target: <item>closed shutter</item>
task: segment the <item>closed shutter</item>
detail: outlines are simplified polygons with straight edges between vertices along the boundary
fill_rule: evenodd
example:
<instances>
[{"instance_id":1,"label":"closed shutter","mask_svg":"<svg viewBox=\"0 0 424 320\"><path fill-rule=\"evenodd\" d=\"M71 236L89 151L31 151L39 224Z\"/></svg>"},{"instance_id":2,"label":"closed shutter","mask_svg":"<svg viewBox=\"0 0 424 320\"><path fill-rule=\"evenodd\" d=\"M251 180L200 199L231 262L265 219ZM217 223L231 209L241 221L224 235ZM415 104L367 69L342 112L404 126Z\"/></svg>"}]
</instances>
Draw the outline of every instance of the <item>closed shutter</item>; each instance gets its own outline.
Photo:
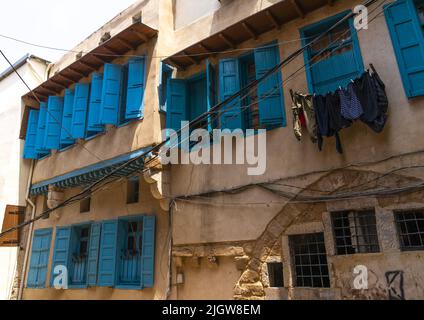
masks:
<instances>
[{"instance_id":1,"label":"closed shutter","mask_svg":"<svg viewBox=\"0 0 424 320\"><path fill-rule=\"evenodd\" d=\"M60 140L61 148L71 145L75 142L72 136L72 119L73 113L74 95L74 91L69 89L65 89L64 104L62 123L61 136Z\"/></svg>"},{"instance_id":2,"label":"closed shutter","mask_svg":"<svg viewBox=\"0 0 424 320\"><path fill-rule=\"evenodd\" d=\"M145 58L138 58L130 61L128 67L128 81L126 103L126 110L125 119L133 119L140 118L144 116L144 104L145 74Z\"/></svg>"},{"instance_id":3,"label":"closed shutter","mask_svg":"<svg viewBox=\"0 0 424 320\"><path fill-rule=\"evenodd\" d=\"M38 154L39 157L43 156L49 153L45 146L45 131L46 127L47 111L47 103L41 101L40 105L38 123L36 142L36 147L35 149Z\"/></svg>"},{"instance_id":4,"label":"closed shutter","mask_svg":"<svg viewBox=\"0 0 424 320\"><path fill-rule=\"evenodd\" d=\"M24 153L23 157L26 159L36 159L38 158L38 154L36 151L36 143L38 127L39 114L39 110L30 110L29 112L27 130L25 140Z\"/></svg>"},{"instance_id":5,"label":"closed shutter","mask_svg":"<svg viewBox=\"0 0 424 320\"><path fill-rule=\"evenodd\" d=\"M100 113L102 93L103 79L103 74L99 73L94 73L92 78L91 87L89 107L88 116L87 131L92 132L102 132L104 128L100 121Z\"/></svg>"},{"instance_id":6,"label":"closed shutter","mask_svg":"<svg viewBox=\"0 0 424 320\"><path fill-rule=\"evenodd\" d=\"M221 60L219 64L220 93L220 101L222 102L240 90L239 60L235 58ZM237 97L225 105L221 106L222 113L220 117L220 125L221 129L227 128L232 130L237 129L244 129L243 113L241 111L241 104Z\"/></svg>"},{"instance_id":7,"label":"closed shutter","mask_svg":"<svg viewBox=\"0 0 424 320\"><path fill-rule=\"evenodd\" d=\"M410 98L422 95L424 94L424 37L413 0L399 0L385 7L385 14L392 41L406 94Z\"/></svg>"},{"instance_id":8,"label":"closed shutter","mask_svg":"<svg viewBox=\"0 0 424 320\"><path fill-rule=\"evenodd\" d=\"M23 222L24 218L25 211L25 207L19 206L7 205L5 209L4 217L2 227L2 232L12 228L16 228L19 224ZM14 247L19 246L19 233L17 229L13 231L8 233L1 237L0 238L0 247Z\"/></svg>"},{"instance_id":9,"label":"closed shutter","mask_svg":"<svg viewBox=\"0 0 424 320\"><path fill-rule=\"evenodd\" d=\"M98 286L108 286L110 287L115 285L116 275L116 265L117 247L118 225L118 220L113 220L111 221L106 221L102 222L102 228L100 243L99 272L98 270Z\"/></svg>"},{"instance_id":10,"label":"closed shutter","mask_svg":"<svg viewBox=\"0 0 424 320\"><path fill-rule=\"evenodd\" d=\"M34 232L32 244L31 255L28 274L27 281L27 287L32 288L44 288L46 282L47 270L50 253L50 249L51 237L52 229L39 229Z\"/></svg>"},{"instance_id":11,"label":"closed shutter","mask_svg":"<svg viewBox=\"0 0 424 320\"><path fill-rule=\"evenodd\" d=\"M217 91L216 88L216 72L215 67L211 64L209 60L207 60L206 63L207 93L207 111L209 111L215 106L216 102ZM211 120L211 117L208 116L208 130L211 131L216 125L215 121Z\"/></svg>"},{"instance_id":12,"label":"closed shutter","mask_svg":"<svg viewBox=\"0 0 424 320\"><path fill-rule=\"evenodd\" d=\"M53 285L55 276L54 270L56 266L64 266L69 269L69 263L70 255L69 253L71 237L71 227L56 227L55 243L53 257L51 271L51 277L50 281L52 287ZM69 280L69 273L68 278Z\"/></svg>"},{"instance_id":13,"label":"closed shutter","mask_svg":"<svg viewBox=\"0 0 424 320\"><path fill-rule=\"evenodd\" d=\"M167 98L167 115L166 127L173 130L177 131L181 129L181 121L188 121L187 112L187 85L185 80L179 79L168 79Z\"/></svg>"},{"instance_id":14,"label":"closed shutter","mask_svg":"<svg viewBox=\"0 0 424 320\"><path fill-rule=\"evenodd\" d=\"M143 288L149 288L153 287L154 281L154 271L155 249L155 216L144 216L143 219L142 249L142 267L141 282Z\"/></svg>"},{"instance_id":15,"label":"closed shutter","mask_svg":"<svg viewBox=\"0 0 424 320\"><path fill-rule=\"evenodd\" d=\"M258 85L258 100L260 124L265 127L269 128L282 126L286 125L284 105L282 90L281 71L279 70L268 77ZM260 48L254 50L256 74L256 78L259 79L267 72L279 63L279 49L278 44L274 46L271 45Z\"/></svg>"},{"instance_id":16,"label":"closed shutter","mask_svg":"<svg viewBox=\"0 0 424 320\"><path fill-rule=\"evenodd\" d=\"M100 114L101 123L104 124L118 125L119 121L119 113L121 101L122 91L122 66L113 64L105 64L104 69L104 75L102 93L101 109Z\"/></svg>"},{"instance_id":17,"label":"closed shutter","mask_svg":"<svg viewBox=\"0 0 424 320\"><path fill-rule=\"evenodd\" d=\"M87 113L89 98L89 93L90 89L89 84L82 84L78 83L80 84L76 84L75 88L72 123L72 137L76 139L81 138L85 138L86 134L86 129Z\"/></svg>"},{"instance_id":18,"label":"closed shutter","mask_svg":"<svg viewBox=\"0 0 424 320\"><path fill-rule=\"evenodd\" d=\"M91 225L90 238L88 253L88 257L87 276L88 286L96 286L97 282L97 275L99 255L99 250L101 231L101 223L94 223Z\"/></svg>"},{"instance_id":19,"label":"closed shutter","mask_svg":"<svg viewBox=\"0 0 424 320\"><path fill-rule=\"evenodd\" d=\"M61 122L63 114L63 98L56 96L50 96L48 99L47 113L46 118L45 141L45 145L46 149L60 149Z\"/></svg>"}]
</instances>

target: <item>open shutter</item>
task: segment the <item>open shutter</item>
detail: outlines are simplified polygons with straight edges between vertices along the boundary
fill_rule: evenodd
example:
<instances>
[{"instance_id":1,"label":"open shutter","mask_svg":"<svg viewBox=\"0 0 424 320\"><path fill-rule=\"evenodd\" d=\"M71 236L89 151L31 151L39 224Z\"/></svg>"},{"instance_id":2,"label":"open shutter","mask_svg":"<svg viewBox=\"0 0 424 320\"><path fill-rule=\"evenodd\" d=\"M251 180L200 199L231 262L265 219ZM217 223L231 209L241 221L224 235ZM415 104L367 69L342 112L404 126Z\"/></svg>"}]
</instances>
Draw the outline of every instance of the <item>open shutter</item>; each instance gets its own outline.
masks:
<instances>
[{"instance_id":1,"label":"open shutter","mask_svg":"<svg viewBox=\"0 0 424 320\"><path fill-rule=\"evenodd\" d=\"M216 88L216 72L215 67L211 64L209 60L207 58L206 62L206 66L207 88L207 111L209 111L215 106L216 102L217 91ZM214 128L216 124L215 123L211 123L210 118L209 116L208 119L208 130L210 131Z\"/></svg>"},{"instance_id":2,"label":"open shutter","mask_svg":"<svg viewBox=\"0 0 424 320\"><path fill-rule=\"evenodd\" d=\"M98 270L98 286L108 286L110 287L115 285L116 275L116 265L117 247L118 225L118 220L113 220L111 221L106 221L102 222L102 228L100 243L99 272Z\"/></svg>"},{"instance_id":3,"label":"open shutter","mask_svg":"<svg viewBox=\"0 0 424 320\"><path fill-rule=\"evenodd\" d=\"M179 79L168 79L167 97L167 111L166 118L167 116L166 126L168 129L172 129L178 131L181 127L181 121L187 121L188 117L187 116L187 85L185 80Z\"/></svg>"},{"instance_id":4,"label":"open shutter","mask_svg":"<svg viewBox=\"0 0 424 320\"><path fill-rule=\"evenodd\" d=\"M43 156L47 154L48 154L48 150L45 147L45 136L47 109L47 103L41 101L40 105L38 123L36 142L36 147L35 149L38 154L39 157Z\"/></svg>"},{"instance_id":5,"label":"open shutter","mask_svg":"<svg viewBox=\"0 0 424 320\"><path fill-rule=\"evenodd\" d=\"M74 139L72 137L72 120L73 110L74 98L74 94L73 90L67 89L65 90L64 103L61 132L60 143L61 147L65 147L74 143Z\"/></svg>"},{"instance_id":6,"label":"open shutter","mask_svg":"<svg viewBox=\"0 0 424 320\"><path fill-rule=\"evenodd\" d=\"M271 75L262 82L258 84L258 100L260 124L264 127L270 128L274 127L285 126L286 124L283 98L282 89L281 72L279 71ZM260 48L254 50L256 74L257 79L261 78L265 73L274 67L279 63L279 57L278 46L268 46Z\"/></svg>"},{"instance_id":7,"label":"open shutter","mask_svg":"<svg viewBox=\"0 0 424 320\"><path fill-rule=\"evenodd\" d=\"M155 218L157 217L153 216L144 216L143 219L142 249L142 266L141 283L143 288L149 288L153 287L154 281L154 271L155 249Z\"/></svg>"},{"instance_id":8,"label":"open shutter","mask_svg":"<svg viewBox=\"0 0 424 320\"><path fill-rule=\"evenodd\" d=\"M23 222L24 218L25 211L25 207L20 206L6 205L3 221L2 228L2 233L11 228L16 228L19 224ZM13 231L8 233L1 237L0 238L0 247L15 247L19 246L19 233L17 229Z\"/></svg>"},{"instance_id":9,"label":"open shutter","mask_svg":"<svg viewBox=\"0 0 424 320\"><path fill-rule=\"evenodd\" d=\"M54 271L55 267L59 265L65 266L69 270L69 253L71 237L71 227L56 227L55 243L53 257L51 271L51 277L50 282L52 287L53 285L55 276ZM68 276L69 278L69 273Z\"/></svg>"},{"instance_id":10,"label":"open shutter","mask_svg":"<svg viewBox=\"0 0 424 320\"><path fill-rule=\"evenodd\" d=\"M102 91L102 95L101 108L100 115L101 123L104 124L118 125L119 113L121 101L122 91L122 66L114 64L105 64L104 69L104 77Z\"/></svg>"},{"instance_id":11,"label":"open shutter","mask_svg":"<svg viewBox=\"0 0 424 320\"><path fill-rule=\"evenodd\" d=\"M385 14L392 41L406 94L409 98L424 95L424 35L418 18L416 9L413 0L399 0L385 7Z\"/></svg>"},{"instance_id":12,"label":"open shutter","mask_svg":"<svg viewBox=\"0 0 424 320\"><path fill-rule=\"evenodd\" d=\"M220 91L220 100L221 102L228 98L240 90L239 62L237 58L221 59L219 65ZM227 128L232 130L237 129L244 129L243 113L241 111L241 104L237 98L229 102L228 104L221 106L222 113L220 117L220 125L221 129Z\"/></svg>"},{"instance_id":13,"label":"open shutter","mask_svg":"<svg viewBox=\"0 0 424 320\"><path fill-rule=\"evenodd\" d=\"M85 138L86 134L86 129L87 113L89 98L89 93L90 89L89 84L82 84L78 83L75 87L74 102L73 108L72 127L72 137L76 139L81 138Z\"/></svg>"},{"instance_id":14,"label":"open shutter","mask_svg":"<svg viewBox=\"0 0 424 320\"><path fill-rule=\"evenodd\" d=\"M36 159L38 158L38 154L36 151L36 142L38 125L39 115L39 111L37 110L30 110L29 112L27 130L25 140L24 152L23 157L26 159Z\"/></svg>"},{"instance_id":15,"label":"open shutter","mask_svg":"<svg viewBox=\"0 0 424 320\"><path fill-rule=\"evenodd\" d=\"M159 105L160 111L166 112L167 106L167 87L168 79L171 79L173 70L170 66L161 61L160 65L159 76L158 94L159 100Z\"/></svg>"},{"instance_id":16,"label":"open shutter","mask_svg":"<svg viewBox=\"0 0 424 320\"><path fill-rule=\"evenodd\" d=\"M94 73L92 77L90 97L89 106L88 116L87 131L92 132L102 132L104 128L100 121L100 113L102 93L103 79L103 74L99 73Z\"/></svg>"},{"instance_id":17,"label":"open shutter","mask_svg":"<svg viewBox=\"0 0 424 320\"><path fill-rule=\"evenodd\" d=\"M56 96L50 96L48 99L47 113L46 118L45 141L45 145L46 149L60 149L60 144L61 124L63 113L63 98Z\"/></svg>"},{"instance_id":18,"label":"open shutter","mask_svg":"<svg viewBox=\"0 0 424 320\"><path fill-rule=\"evenodd\" d=\"M145 74L145 58L137 58L130 61L128 65L128 81L126 103L126 110L125 119L134 119L139 118L144 116L144 102Z\"/></svg>"},{"instance_id":19,"label":"open shutter","mask_svg":"<svg viewBox=\"0 0 424 320\"><path fill-rule=\"evenodd\" d=\"M99 250L101 231L101 223L94 223L91 225L90 238L88 252L87 278L88 286L96 286L97 282L98 258L99 260Z\"/></svg>"},{"instance_id":20,"label":"open shutter","mask_svg":"<svg viewBox=\"0 0 424 320\"><path fill-rule=\"evenodd\" d=\"M47 270L50 253L50 249L51 237L52 229L39 229L34 232L32 244L31 255L28 274L27 283L27 287L32 288L44 288L46 282Z\"/></svg>"}]
</instances>

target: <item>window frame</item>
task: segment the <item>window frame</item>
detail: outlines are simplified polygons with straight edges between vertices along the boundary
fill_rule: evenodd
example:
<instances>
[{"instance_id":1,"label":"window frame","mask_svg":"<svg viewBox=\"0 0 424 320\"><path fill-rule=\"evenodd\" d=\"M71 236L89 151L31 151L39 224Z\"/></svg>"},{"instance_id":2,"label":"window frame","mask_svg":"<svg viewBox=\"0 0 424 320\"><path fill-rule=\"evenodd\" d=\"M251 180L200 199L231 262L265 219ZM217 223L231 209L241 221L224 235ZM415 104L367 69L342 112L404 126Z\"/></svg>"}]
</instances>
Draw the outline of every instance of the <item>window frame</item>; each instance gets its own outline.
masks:
<instances>
[{"instance_id":1,"label":"window frame","mask_svg":"<svg viewBox=\"0 0 424 320\"><path fill-rule=\"evenodd\" d=\"M67 268L68 270L68 288L73 289L82 289L88 287L88 271L89 249L91 234L91 227L94 221L86 221L88 222L83 222L71 225L71 234L69 244L69 256ZM72 246L75 245L79 248L77 249L80 250L81 240L80 234L77 243L75 237L76 230L82 231L80 230L85 227L88 228L87 244L86 253L85 280L83 283L72 283L70 270L73 270L73 250Z\"/></svg>"},{"instance_id":2,"label":"window frame","mask_svg":"<svg viewBox=\"0 0 424 320\"><path fill-rule=\"evenodd\" d=\"M400 224L403 221L399 221L398 216L404 214L412 213L416 214L417 213L421 213L424 219L424 210L423 208L419 208L417 209L399 210L395 210L393 213L394 217L394 221L396 229L397 236L399 244L399 248L401 252L412 252L416 251L419 252L424 250L424 244L420 247L408 247L404 245L402 238L402 232ZM424 228L422 233L418 229L418 233L422 236L419 238L424 237Z\"/></svg>"}]
</instances>

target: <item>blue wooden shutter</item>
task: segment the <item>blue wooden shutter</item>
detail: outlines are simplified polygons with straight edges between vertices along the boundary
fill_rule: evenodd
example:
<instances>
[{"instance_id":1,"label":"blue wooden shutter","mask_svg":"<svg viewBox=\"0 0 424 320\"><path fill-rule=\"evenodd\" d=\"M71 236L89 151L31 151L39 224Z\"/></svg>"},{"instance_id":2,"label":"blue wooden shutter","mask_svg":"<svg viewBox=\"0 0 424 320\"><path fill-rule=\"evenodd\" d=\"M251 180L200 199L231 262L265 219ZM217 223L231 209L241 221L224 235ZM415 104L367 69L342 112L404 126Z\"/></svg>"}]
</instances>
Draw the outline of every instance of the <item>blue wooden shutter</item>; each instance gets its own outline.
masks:
<instances>
[{"instance_id":1,"label":"blue wooden shutter","mask_svg":"<svg viewBox=\"0 0 424 320\"><path fill-rule=\"evenodd\" d=\"M36 141L36 145L35 149L39 156L40 157L44 155L48 154L48 150L45 147L45 131L46 127L47 109L47 103L41 101L40 106L38 124Z\"/></svg>"},{"instance_id":2,"label":"blue wooden shutter","mask_svg":"<svg viewBox=\"0 0 424 320\"><path fill-rule=\"evenodd\" d=\"M406 94L408 98L424 95L424 37L413 0L399 0L385 7L385 14L392 41Z\"/></svg>"},{"instance_id":3,"label":"blue wooden shutter","mask_svg":"<svg viewBox=\"0 0 424 320\"><path fill-rule=\"evenodd\" d=\"M26 159L37 159L38 155L35 149L37 133L38 122L39 116L39 111L37 110L31 110L33 109L29 110L29 111L27 128L25 140L24 152L23 157Z\"/></svg>"},{"instance_id":4,"label":"blue wooden shutter","mask_svg":"<svg viewBox=\"0 0 424 320\"><path fill-rule=\"evenodd\" d=\"M51 237L52 229L39 229L34 232L32 244L31 255L28 274L27 283L27 287L32 288L43 288L45 287L50 250Z\"/></svg>"},{"instance_id":5,"label":"blue wooden shutter","mask_svg":"<svg viewBox=\"0 0 424 320\"><path fill-rule=\"evenodd\" d=\"M126 101L126 108L125 119L131 119L140 118L144 116L144 104L145 74L145 58L139 58L129 61L128 70L128 81Z\"/></svg>"},{"instance_id":6,"label":"blue wooden shutter","mask_svg":"<svg viewBox=\"0 0 424 320\"><path fill-rule=\"evenodd\" d=\"M167 87L168 79L172 79L172 73L173 69L168 65L161 61L160 65L159 78L158 92L159 102L159 110L163 112L166 112L167 106Z\"/></svg>"},{"instance_id":7,"label":"blue wooden shutter","mask_svg":"<svg viewBox=\"0 0 424 320\"><path fill-rule=\"evenodd\" d=\"M266 127L271 127L286 126L284 103L282 91L281 70L279 70L258 84L258 100L260 124ZM256 78L258 79L264 75L268 71L274 67L279 63L279 49L278 44L274 46L271 45L260 48L254 50L256 74Z\"/></svg>"},{"instance_id":8,"label":"blue wooden shutter","mask_svg":"<svg viewBox=\"0 0 424 320\"><path fill-rule=\"evenodd\" d=\"M100 121L100 113L102 94L103 78L103 74L99 73L94 73L92 77L89 105L87 131L92 132L102 132L104 128Z\"/></svg>"},{"instance_id":9,"label":"blue wooden shutter","mask_svg":"<svg viewBox=\"0 0 424 320\"><path fill-rule=\"evenodd\" d=\"M76 139L81 138L85 138L86 134L87 110L88 109L89 95L90 88L89 84L83 84L79 83L75 85L74 103L73 107L72 126L72 137Z\"/></svg>"},{"instance_id":10,"label":"blue wooden shutter","mask_svg":"<svg viewBox=\"0 0 424 320\"><path fill-rule=\"evenodd\" d=\"M237 58L221 59L219 65L220 93L220 101L223 101L240 90L240 85L239 62ZM221 110L226 111L220 115L221 129L227 128L232 130L240 128L240 129L244 129L243 113L241 113L241 105L239 98L235 98L226 105L221 106Z\"/></svg>"},{"instance_id":11,"label":"blue wooden shutter","mask_svg":"<svg viewBox=\"0 0 424 320\"><path fill-rule=\"evenodd\" d=\"M73 112L74 96L74 92L70 89L66 89L64 99L64 105L62 121L62 126L60 139L60 143L61 147L65 147L74 143L75 142L72 136L72 118Z\"/></svg>"},{"instance_id":12,"label":"blue wooden shutter","mask_svg":"<svg viewBox=\"0 0 424 320\"><path fill-rule=\"evenodd\" d=\"M69 253L71 237L71 227L56 227L55 243L51 271L51 277L50 282L52 287L53 285L55 276L54 272L54 268L59 265L65 266L68 270L68 274L70 267L69 269L70 264L69 263L70 253ZM69 273L67 278L69 279Z\"/></svg>"},{"instance_id":13,"label":"blue wooden shutter","mask_svg":"<svg viewBox=\"0 0 424 320\"><path fill-rule=\"evenodd\" d=\"M216 88L216 72L215 67L211 64L209 60L207 58L206 63L207 93L207 111L209 111L215 106L216 102L217 91ZM208 130L211 131L215 126L216 124L213 120L212 122L210 117L208 117Z\"/></svg>"},{"instance_id":14,"label":"blue wooden shutter","mask_svg":"<svg viewBox=\"0 0 424 320\"><path fill-rule=\"evenodd\" d=\"M98 268L99 250L101 231L101 223L94 223L91 225L90 238L88 252L87 275L87 280L88 286L95 286L97 283L97 272Z\"/></svg>"},{"instance_id":15,"label":"blue wooden shutter","mask_svg":"<svg viewBox=\"0 0 424 320\"><path fill-rule=\"evenodd\" d=\"M117 247L118 225L118 220L113 220L111 221L106 221L102 222L102 229L100 243L100 255L99 259L98 282L98 286L114 286L116 278L116 265Z\"/></svg>"},{"instance_id":16,"label":"blue wooden shutter","mask_svg":"<svg viewBox=\"0 0 424 320\"><path fill-rule=\"evenodd\" d=\"M60 144L61 124L63 113L63 98L58 96L50 96L48 99L47 113L46 117L45 140L45 145L46 149L60 149Z\"/></svg>"},{"instance_id":17,"label":"blue wooden shutter","mask_svg":"<svg viewBox=\"0 0 424 320\"><path fill-rule=\"evenodd\" d=\"M105 64L104 69L104 77L102 91L102 96L100 116L101 122L103 124L107 124L118 125L119 121L119 113L121 101L122 91L122 66L114 64Z\"/></svg>"},{"instance_id":18,"label":"blue wooden shutter","mask_svg":"<svg viewBox=\"0 0 424 320\"><path fill-rule=\"evenodd\" d=\"M167 115L166 127L173 130L178 131L181 127L181 121L187 121L187 85L185 80L179 79L168 79L167 97Z\"/></svg>"},{"instance_id":19,"label":"blue wooden shutter","mask_svg":"<svg viewBox=\"0 0 424 320\"><path fill-rule=\"evenodd\" d=\"M153 287L154 281L154 271L155 249L155 218L157 217L153 216L144 216L143 219L142 249L142 264L141 283L143 288L149 288Z\"/></svg>"}]
</instances>

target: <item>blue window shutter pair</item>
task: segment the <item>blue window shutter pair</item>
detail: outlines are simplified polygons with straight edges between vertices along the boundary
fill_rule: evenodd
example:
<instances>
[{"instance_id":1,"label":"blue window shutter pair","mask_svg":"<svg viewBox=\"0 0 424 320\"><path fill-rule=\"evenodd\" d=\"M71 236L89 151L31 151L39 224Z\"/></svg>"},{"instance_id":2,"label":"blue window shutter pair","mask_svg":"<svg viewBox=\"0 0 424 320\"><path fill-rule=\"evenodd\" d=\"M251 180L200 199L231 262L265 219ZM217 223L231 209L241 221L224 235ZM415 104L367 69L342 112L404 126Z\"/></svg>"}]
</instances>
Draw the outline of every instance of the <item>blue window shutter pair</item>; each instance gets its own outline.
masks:
<instances>
[{"instance_id":1,"label":"blue window shutter pair","mask_svg":"<svg viewBox=\"0 0 424 320\"><path fill-rule=\"evenodd\" d=\"M31 109L30 111L29 109L28 122L26 136L25 140L24 153L23 157L26 159L37 159L38 155L35 149L36 143L37 131L39 115L39 111Z\"/></svg>"},{"instance_id":2,"label":"blue window shutter pair","mask_svg":"<svg viewBox=\"0 0 424 320\"><path fill-rule=\"evenodd\" d=\"M393 3L385 6L385 15L392 41L406 94L408 98L424 95L424 35L418 17L414 2L413 0L398 0Z\"/></svg>"},{"instance_id":3,"label":"blue window shutter pair","mask_svg":"<svg viewBox=\"0 0 424 320\"><path fill-rule=\"evenodd\" d=\"M61 129L62 125L61 124L63 113L63 98L58 96L50 96L48 99L47 113L46 117L45 140L45 148L50 150L53 149L60 149L60 141Z\"/></svg>"},{"instance_id":4,"label":"blue window shutter pair","mask_svg":"<svg viewBox=\"0 0 424 320\"><path fill-rule=\"evenodd\" d=\"M71 238L71 227L57 227L56 229L55 242L53 256L51 271L51 286L53 286L55 276L54 271L55 267L60 265L68 268L68 280L69 278L69 261L70 257L69 250Z\"/></svg>"},{"instance_id":5,"label":"blue window shutter pair","mask_svg":"<svg viewBox=\"0 0 424 320\"><path fill-rule=\"evenodd\" d=\"M153 287L154 281L154 271L155 249L155 215L145 216L143 218L142 250L142 254L141 273L141 284L142 288L149 288Z\"/></svg>"},{"instance_id":6,"label":"blue window shutter pair","mask_svg":"<svg viewBox=\"0 0 424 320\"><path fill-rule=\"evenodd\" d=\"M47 270L50 253L50 248L52 229L39 229L34 232L32 244L31 255L28 274L27 283L27 287L32 288L44 288L46 283Z\"/></svg>"},{"instance_id":7,"label":"blue window shutter pair","mask_svg":"<svg viewBox=\"0 0 424 320\"><path fill-rule=\"evenodd\" d=\"M121 65L111 64L105 64L104 69L104 76L103 80L101 105L100 114L100 120L102 124L119 125L119 113L120 107L122 100L122 74L123 68Z\"/></svg>"},{"instance_id":8,"label":"blue window shutter pair","mask_svg":"<svg viewBox=\"0 0 424 320\"><path fill-rule=\"evenodd\" d=\"M62 126L60 139L60 143L61 147L65 147L71 145L75 142L72 136L72 119L73 113L74 95L74 91L70 89L65 89L64 104L62 122Z\"/></svg>"},{"instance_id":9,"label":"blue window shutter pair","mask_svg":"<svg viewBox=\"0 0 424 320\"><path fill-rule=\"evenodd\" d=\"M145 58L137 58L129 61L128 68L128 78L126 98L126 108L125 119L133 119L140 118L144 116L144 101L145 79Z\"/></svg>"},{"instance_id":10,"label":"blue window shutter pair","mask_svg":"<svg viewBox=\"0 0 424 320\"><path fill-rule=\"evenodd\" d=\"M73 106L72 127L72 137L76 139L80 138L81 139L85 138L86 134L87 111L88 111L89 96L90 88L89 84L79 83L75 85L74 102Z\"/></svg>"},{"instance_id":11,"label":"blue window shutter pair","mask_svg":"<svg viewBox=\"0 0 424 320\"><path fill-rule=\"evenodd\" d=\"M40 105L38 123L35 151L38 153L39 157L40 157L49 153L45 146L45 131L46 127L47 111L47 103L41 101Z\"/></svg>"},{"instance_id":12,"label":"blue window shutter pair","mask_svg":"<svg viewBox=\"0 0 424 320\"><path fill-rule=\"evenodd\" d=\"M229 97L236 93L240 90L240 83L239 60L236 58L230 58L226 59L222 59L219 63L220 94L220 101L222 102ZM241 111L241 104L238 97L228 103L222 106L221 107L222 112L220 116L220 125L221 129L227 128L232 130L237 129L244 129L243 113Z\"/></svg>"},{"instance_id":13,"label":"blue window shutter pair","mask_svg":"<svg viewBox=\"0 0 424 320\"><path fill-rule=\"evenodd\" d=\"M258 95L259 116L261 125L262 125L268 128L284 126L286 125L283 94L282 93L282 89L281 70L279 70L268 77L259 84L257 89ZM270 45L256 49L254 51L256 74L256 78L259 79L267 72L279 63L279 49L278 45Z\"/></svg>"},{"instance_id":14,"label":"blue window shutter pair","mask_svg":"<svg viewBox=\"0 0 424 320\"><path fill-rule=\"evenodd\" d=\"M178 131L181 127L181 121L188 121L187 108L187 84L185 80L179 79L169 79L167 86L167 116L166 114L167 123L166 127L173 130Z\"/></svg>"},{"instance_id":15,"label":"blue window shutter pair","mask_svg":"<svg viewBox=\"0 0 424 320\"><path fill-rule=\"evenodd\" d=\"M101 132L104 130L104 126L101 124L100 117L100 112L102 97L103 78L103 74L99 73L94 73L92 77L90 98L89 103L87 130L89 132Z\"/></svg>"}]
</instances>

